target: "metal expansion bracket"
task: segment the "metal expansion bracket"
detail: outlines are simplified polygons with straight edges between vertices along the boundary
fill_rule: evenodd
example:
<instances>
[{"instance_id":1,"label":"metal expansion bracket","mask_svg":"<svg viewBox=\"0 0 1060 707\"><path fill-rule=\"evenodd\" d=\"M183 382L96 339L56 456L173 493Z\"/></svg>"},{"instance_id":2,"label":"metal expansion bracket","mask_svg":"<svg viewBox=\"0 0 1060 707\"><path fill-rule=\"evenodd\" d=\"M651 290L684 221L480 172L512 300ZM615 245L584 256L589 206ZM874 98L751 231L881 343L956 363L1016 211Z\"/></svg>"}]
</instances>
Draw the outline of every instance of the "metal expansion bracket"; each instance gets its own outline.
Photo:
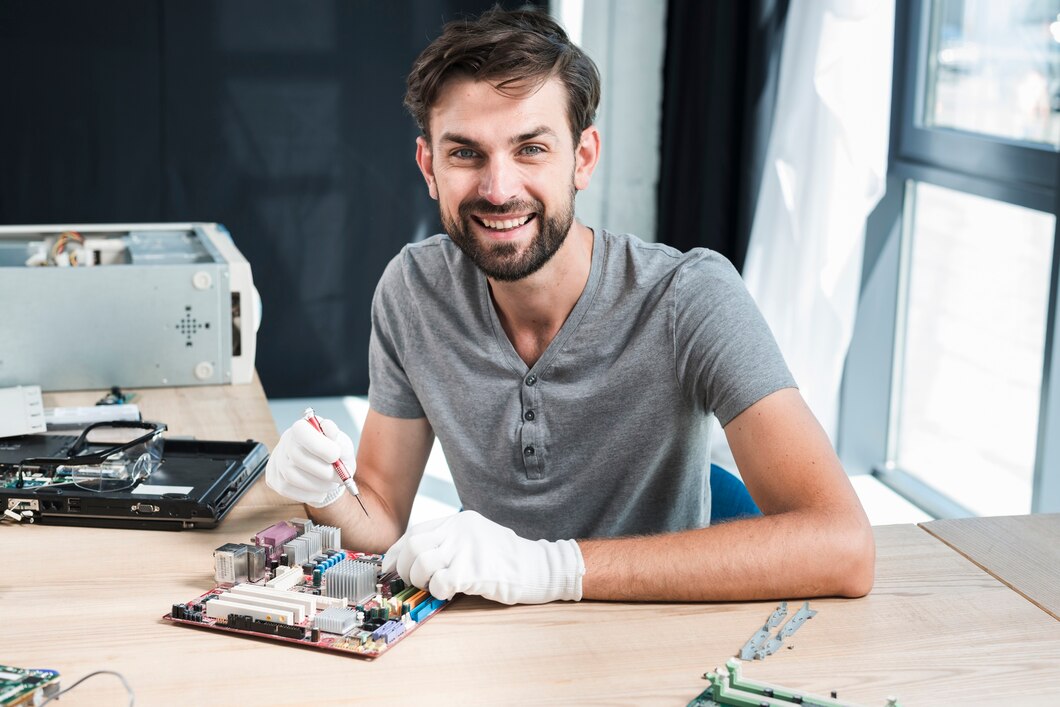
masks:
<instances>
[{"instance_id":1,"label":"metal expansion bracket","mask_svg":"<svg viewBox=\"0 0 1060 707\"><path fill-rule=\"evenodd\" d=\"M796 632L806 620L811 618L819 612L810 608L807 600L802 607L793 615L777 633L774 637L769 640L764 646L755 651L754 656L755 659L763 659L769 655L773 654L782 644L784 638L788 638Z\"/></svg>"},{"instance_id":2,"label":"metal expansion bracket","mask_svg":"<svg viewBox=\"0 0 1060 707\"><path fill-rule=\"evenodd\" d=\"M787 614L787 601L782 601L767 620L763 627L756 632L747 642L740 651L739 656L742 660L751 660L761 648L768 637L772 628L776 627Z\"/></svg>"}]
</instances>

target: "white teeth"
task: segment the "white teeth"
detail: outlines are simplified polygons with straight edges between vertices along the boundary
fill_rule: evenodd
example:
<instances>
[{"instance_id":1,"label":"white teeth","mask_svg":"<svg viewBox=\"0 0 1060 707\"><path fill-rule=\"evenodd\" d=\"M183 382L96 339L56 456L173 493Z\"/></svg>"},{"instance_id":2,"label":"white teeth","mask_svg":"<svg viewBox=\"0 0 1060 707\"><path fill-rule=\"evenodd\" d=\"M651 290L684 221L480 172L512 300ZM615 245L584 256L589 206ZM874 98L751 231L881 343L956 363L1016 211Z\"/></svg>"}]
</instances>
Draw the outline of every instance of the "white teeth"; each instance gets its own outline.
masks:
<instances>
[{"instance_id":1,"label":"white teeth","mask_svg":"<svg viewBox=\"0 0 1060 707\"><path fill-rule=\"evenodd\" d=\"M483 224L491 229L504 230L511 229L523 225L529 220L530 216L528 215L518 219L512 219L501 221L494 221L483 219Z\"/></svg>"}]
</instances>

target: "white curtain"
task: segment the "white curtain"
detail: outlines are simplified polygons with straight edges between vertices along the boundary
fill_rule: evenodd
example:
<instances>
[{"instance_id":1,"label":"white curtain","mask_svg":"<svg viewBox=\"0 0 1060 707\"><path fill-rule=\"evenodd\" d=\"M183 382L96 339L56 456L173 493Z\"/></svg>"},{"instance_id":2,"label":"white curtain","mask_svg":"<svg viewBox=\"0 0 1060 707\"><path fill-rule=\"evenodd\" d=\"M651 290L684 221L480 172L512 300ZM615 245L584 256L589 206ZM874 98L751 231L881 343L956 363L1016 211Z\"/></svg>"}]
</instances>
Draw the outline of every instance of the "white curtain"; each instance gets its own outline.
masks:
<instances>
[{"instance_id":1,"label":"white curtain","mask_svg":"<svg viewBox=\"0 0 1060 707\"><path fill-rule=\"evenodd\" d=\"M834 442L843 364L853 329L860 284L865 221L885 189L890 113L894 0L792 0L786 22L775 114L743 274L745 282L769 324L805 399ZM723 436L715 430L714 461L735 468Z\"/></svg>"}]
</instances>

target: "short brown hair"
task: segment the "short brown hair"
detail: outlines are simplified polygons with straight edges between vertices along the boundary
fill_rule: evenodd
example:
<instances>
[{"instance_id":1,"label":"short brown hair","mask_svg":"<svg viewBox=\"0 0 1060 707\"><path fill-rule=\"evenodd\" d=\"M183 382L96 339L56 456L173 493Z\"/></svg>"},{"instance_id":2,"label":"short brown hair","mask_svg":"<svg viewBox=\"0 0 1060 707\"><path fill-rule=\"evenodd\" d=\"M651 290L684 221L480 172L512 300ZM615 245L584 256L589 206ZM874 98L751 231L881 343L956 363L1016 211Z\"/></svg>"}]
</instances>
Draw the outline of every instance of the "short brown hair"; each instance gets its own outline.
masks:
<instances>
[{"instance_id":1,"label":"short brown hair","mask_svg":"<svg viewBox=\"0 0 1060 707\"><path fill-rule=\"evenodd\" d=\"M571 42L561 26L544 12L530 8L510 11L496 6L475 19L449 22L443 28L442 34L419 55L407 79L407 91L404 102L424 135L429 139L429 113L445 81L457 75L490 82L496 90L507 95L523 95L528 85L535 89L553 76L557 76L565 86L568 96L568 118L576 145L583 130L593 124L600 96L600 79L596 65L582 50Z\"/></svg>"}]
</instances>

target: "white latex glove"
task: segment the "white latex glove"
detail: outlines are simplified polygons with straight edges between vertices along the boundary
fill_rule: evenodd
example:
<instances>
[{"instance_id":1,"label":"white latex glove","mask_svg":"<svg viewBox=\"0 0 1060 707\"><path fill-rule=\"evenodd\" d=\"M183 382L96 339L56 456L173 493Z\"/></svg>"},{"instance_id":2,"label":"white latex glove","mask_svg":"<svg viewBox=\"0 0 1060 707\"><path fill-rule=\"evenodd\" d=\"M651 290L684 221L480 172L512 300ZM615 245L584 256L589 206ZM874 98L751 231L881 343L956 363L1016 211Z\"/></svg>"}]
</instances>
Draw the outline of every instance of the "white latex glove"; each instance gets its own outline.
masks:
<instances>
[{"instance_id":1,"label":"white latex glove","mask_svg":"<svg viewBox=\"0 0 1060 707\"><path fill-rule=\"evenodd\" d=\"M544 603L556 600L580 600L582 596L582 578L585 568L581 550L574 540L529 540L473 511L464 511L448 517L424 522L409 529L386 553L382 568L384 572L396 570L408 584L429 590L434 597L449 600L457 593L474 594L505 604Z\"/></svg>"},{"instance_id":2,"label":"white latex glove","mask_svg":"<svg viewBox=\"0 0 1060 707\"><path fill-rule=\"evenodd\" d=\"M284 432L269 458L266 469L266 483L281 495L317 508L321 508L336 502L346 491L331 463L341 458L352 477L355 472L355 450L351 438L340 430L334 422L325 418L319 418L324 435L318 431L304 419L300 419Z\"/></svg>"}]
</instances>

